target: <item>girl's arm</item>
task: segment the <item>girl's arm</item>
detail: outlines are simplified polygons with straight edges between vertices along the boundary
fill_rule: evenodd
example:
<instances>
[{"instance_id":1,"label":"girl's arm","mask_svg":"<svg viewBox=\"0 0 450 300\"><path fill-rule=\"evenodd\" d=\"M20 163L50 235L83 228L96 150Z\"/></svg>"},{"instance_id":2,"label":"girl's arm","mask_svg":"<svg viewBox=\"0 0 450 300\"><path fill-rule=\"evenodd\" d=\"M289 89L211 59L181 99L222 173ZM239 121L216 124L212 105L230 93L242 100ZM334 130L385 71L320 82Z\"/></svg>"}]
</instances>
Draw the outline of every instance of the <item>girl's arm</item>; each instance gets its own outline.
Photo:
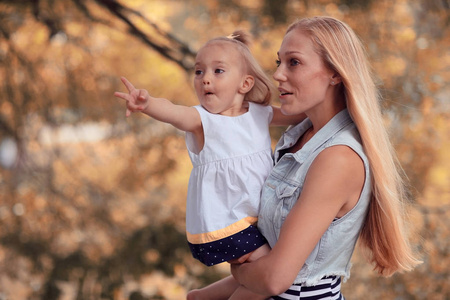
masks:
<instances>
[{"instance_id":1,"label":"girl's arm","mask_svg":"<svg viewBox=\"0 0 450 300\"><path fill-rule=\"evenodd\" d=\"M121 76L121 80L126 87L129 93L116 92L113 94L117 97L125 100L127 104L126 116L128 117L132 112L140 111L157 120L170 124L179 129L184 131L195 132L201 129L201 119L199 113L195 108L174 104L168 100L163 98L155 98L150 96L146 90L142 89L137 89L125 78Z\"/></svg>"},{"instance_id":2,"label":"girl's arm","mask_svg":"<svg viewBox=\"0 0 450 300\"><path fill-rule=\"evenodd\" d=\"M270 121L270 126L282 126L295 125L299 123L305 119L306 117L307 116L303 113L298 115L285 115L281 112L280 107L272 106L273 112L273 117L271 123Z\"/></svg>"},{"instance_id":3,"label":"girl's arm","mask_svg":"<svg viewBox=\"0 0 450 300\"><path fill-rule=\"evenodd\" d=\"M241 284L253 291L267 296L280 294L287 290L294 281L298 273L304 264L307 258L314 248L335 217L340 217L352 209L357 202L364 183L364 165L359 156L347 146L333 146L322 151L314 161L308 172L302 192L291 210L282 226L278 240L269 254L253 262L231 266L233 276Z\"/></svg>"}]
</instances>

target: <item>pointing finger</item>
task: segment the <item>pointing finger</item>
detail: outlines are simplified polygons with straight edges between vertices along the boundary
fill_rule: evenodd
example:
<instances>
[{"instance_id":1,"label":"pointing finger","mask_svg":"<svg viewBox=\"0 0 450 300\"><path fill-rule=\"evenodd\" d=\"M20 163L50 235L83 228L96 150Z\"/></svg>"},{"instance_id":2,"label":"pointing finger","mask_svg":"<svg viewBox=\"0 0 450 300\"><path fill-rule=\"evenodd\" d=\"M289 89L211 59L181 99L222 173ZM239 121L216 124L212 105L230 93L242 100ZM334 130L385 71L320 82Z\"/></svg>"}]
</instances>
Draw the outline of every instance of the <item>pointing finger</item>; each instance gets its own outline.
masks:
<instances>
[{"instance_id":1,"label":"pointing finger","mask_svg":"<svg viewBox=\"0 0 450 300\"><path fill-rule=\"evenodd\" d=\"M121 80L126 87L127 89L130 93L135 90L135 88L125 77L121 77Z\"/></svg>"}]
</instances>

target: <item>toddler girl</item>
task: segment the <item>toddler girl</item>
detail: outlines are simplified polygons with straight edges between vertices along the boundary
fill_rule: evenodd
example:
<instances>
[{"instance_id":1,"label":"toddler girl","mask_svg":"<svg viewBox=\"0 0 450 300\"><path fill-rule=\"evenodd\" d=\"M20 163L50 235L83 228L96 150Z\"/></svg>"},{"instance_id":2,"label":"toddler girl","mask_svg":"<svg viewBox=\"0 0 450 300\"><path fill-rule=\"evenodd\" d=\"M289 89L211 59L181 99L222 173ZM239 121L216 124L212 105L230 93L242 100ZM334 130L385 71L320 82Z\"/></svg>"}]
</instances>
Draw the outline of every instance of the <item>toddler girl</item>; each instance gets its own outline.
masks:
<instances>
[{"instance_id":1,"label":"toddler girl","mask_svg":"<svg viewBox=\"0 0 450 300\"><path fill-rule=\"evenodd\" d=\"M275 94L273 84L251 54L248 47L248 35L241 31L235 31L231 37L218 37L207 42L199 51L196 58L194 86L200 105L189 107L174 104L166 99L151 97L146 90L137 89L123 77L122 81L130 93L115 92L115 96L127 100L127 117L133 112L140 111L160 121L168 123L186 132L186 144L193 166L188 187L186 218L187 239L193 256L204 264L209 266L228 261L242 262L247 260L253 261L265 254L270 250L264 237L258 230L256 225L259 208L261 188L273 165L271 142L268 125L288 125L298 123L304 116L284 116L279 109L268 105ZM235 286L222 286L227 289L239 287L236 281Z\"/></svg>"}]
</instances>

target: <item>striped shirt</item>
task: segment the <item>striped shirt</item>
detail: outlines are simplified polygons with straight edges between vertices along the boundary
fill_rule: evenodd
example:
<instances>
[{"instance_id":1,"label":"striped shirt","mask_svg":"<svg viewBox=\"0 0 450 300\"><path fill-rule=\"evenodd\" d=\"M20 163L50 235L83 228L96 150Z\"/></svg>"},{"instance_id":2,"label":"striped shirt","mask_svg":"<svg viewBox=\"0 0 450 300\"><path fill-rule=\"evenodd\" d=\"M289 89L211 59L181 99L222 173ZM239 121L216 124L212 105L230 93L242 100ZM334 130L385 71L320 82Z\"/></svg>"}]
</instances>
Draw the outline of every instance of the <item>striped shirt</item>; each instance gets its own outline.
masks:
<instances>
[{"instance_id":1,"label":"striped shirt","mask_svg":"<svg viewBox=\"0 0 450 300\"><path fill-rule=\"evenodd\" d=\"M301 284L295 284L291 286L288 290L281 294L277 296L273 296L269 299L274 300L345 300L340 291L341 281L341 276L329 276L321 279L316 285L312 286L305 286Z\"/></svg>"}]
</instances>

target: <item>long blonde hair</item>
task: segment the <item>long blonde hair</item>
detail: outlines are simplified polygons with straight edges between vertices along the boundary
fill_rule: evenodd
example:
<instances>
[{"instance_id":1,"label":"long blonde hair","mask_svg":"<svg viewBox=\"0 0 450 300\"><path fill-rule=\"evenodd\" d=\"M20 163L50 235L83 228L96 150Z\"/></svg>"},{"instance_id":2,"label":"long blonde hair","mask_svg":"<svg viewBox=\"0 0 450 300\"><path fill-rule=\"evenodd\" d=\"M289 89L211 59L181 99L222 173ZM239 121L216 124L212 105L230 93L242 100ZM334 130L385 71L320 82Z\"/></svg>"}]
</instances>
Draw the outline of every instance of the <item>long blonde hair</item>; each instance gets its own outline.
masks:
<instances>
[{"instance_id":1,"label":"long blonde hair","mask_svg":"<svg viewBox=\"0 0 450 300\"><path fill-rule=\"evenodd\" d=\"M251 53L249 47L251 40L250 34L242 30L237 30L227 37L220 37L214 38L208 41L204 46L216 42L220 42L229 43L235 46L238 51L241 55L246 65L248 74L254 77L254 87L245 95L244 100L245 101L258 103L264 105L269 105L276 94L276 89L274 84L258 63Z\"/></svg>"},{"instance_id":2,"label":"long blonde hair","mask_svg":"<svg viewBox=\"0 0 450 300\"><path fill-rule=\"evenodd\" d=\"M315 17L302 19L292 24L287 31L300 30L309 34L318 52L329 69L339 74L342 79L341 90L346 100L347 108L359 131L364 149L369 161L372 178L372 194L367 217L360 236L362 244L369 250L370 260L381 275L389 276L398 271L409 271L420 262L415 257L407 238L404 205L407 198L402 177L400 173L401 169L384 125L380 105L381 97L375 84L374 78L363 45L352 29L344 23L332 17Z\"/></svg>"}]
</instances>

